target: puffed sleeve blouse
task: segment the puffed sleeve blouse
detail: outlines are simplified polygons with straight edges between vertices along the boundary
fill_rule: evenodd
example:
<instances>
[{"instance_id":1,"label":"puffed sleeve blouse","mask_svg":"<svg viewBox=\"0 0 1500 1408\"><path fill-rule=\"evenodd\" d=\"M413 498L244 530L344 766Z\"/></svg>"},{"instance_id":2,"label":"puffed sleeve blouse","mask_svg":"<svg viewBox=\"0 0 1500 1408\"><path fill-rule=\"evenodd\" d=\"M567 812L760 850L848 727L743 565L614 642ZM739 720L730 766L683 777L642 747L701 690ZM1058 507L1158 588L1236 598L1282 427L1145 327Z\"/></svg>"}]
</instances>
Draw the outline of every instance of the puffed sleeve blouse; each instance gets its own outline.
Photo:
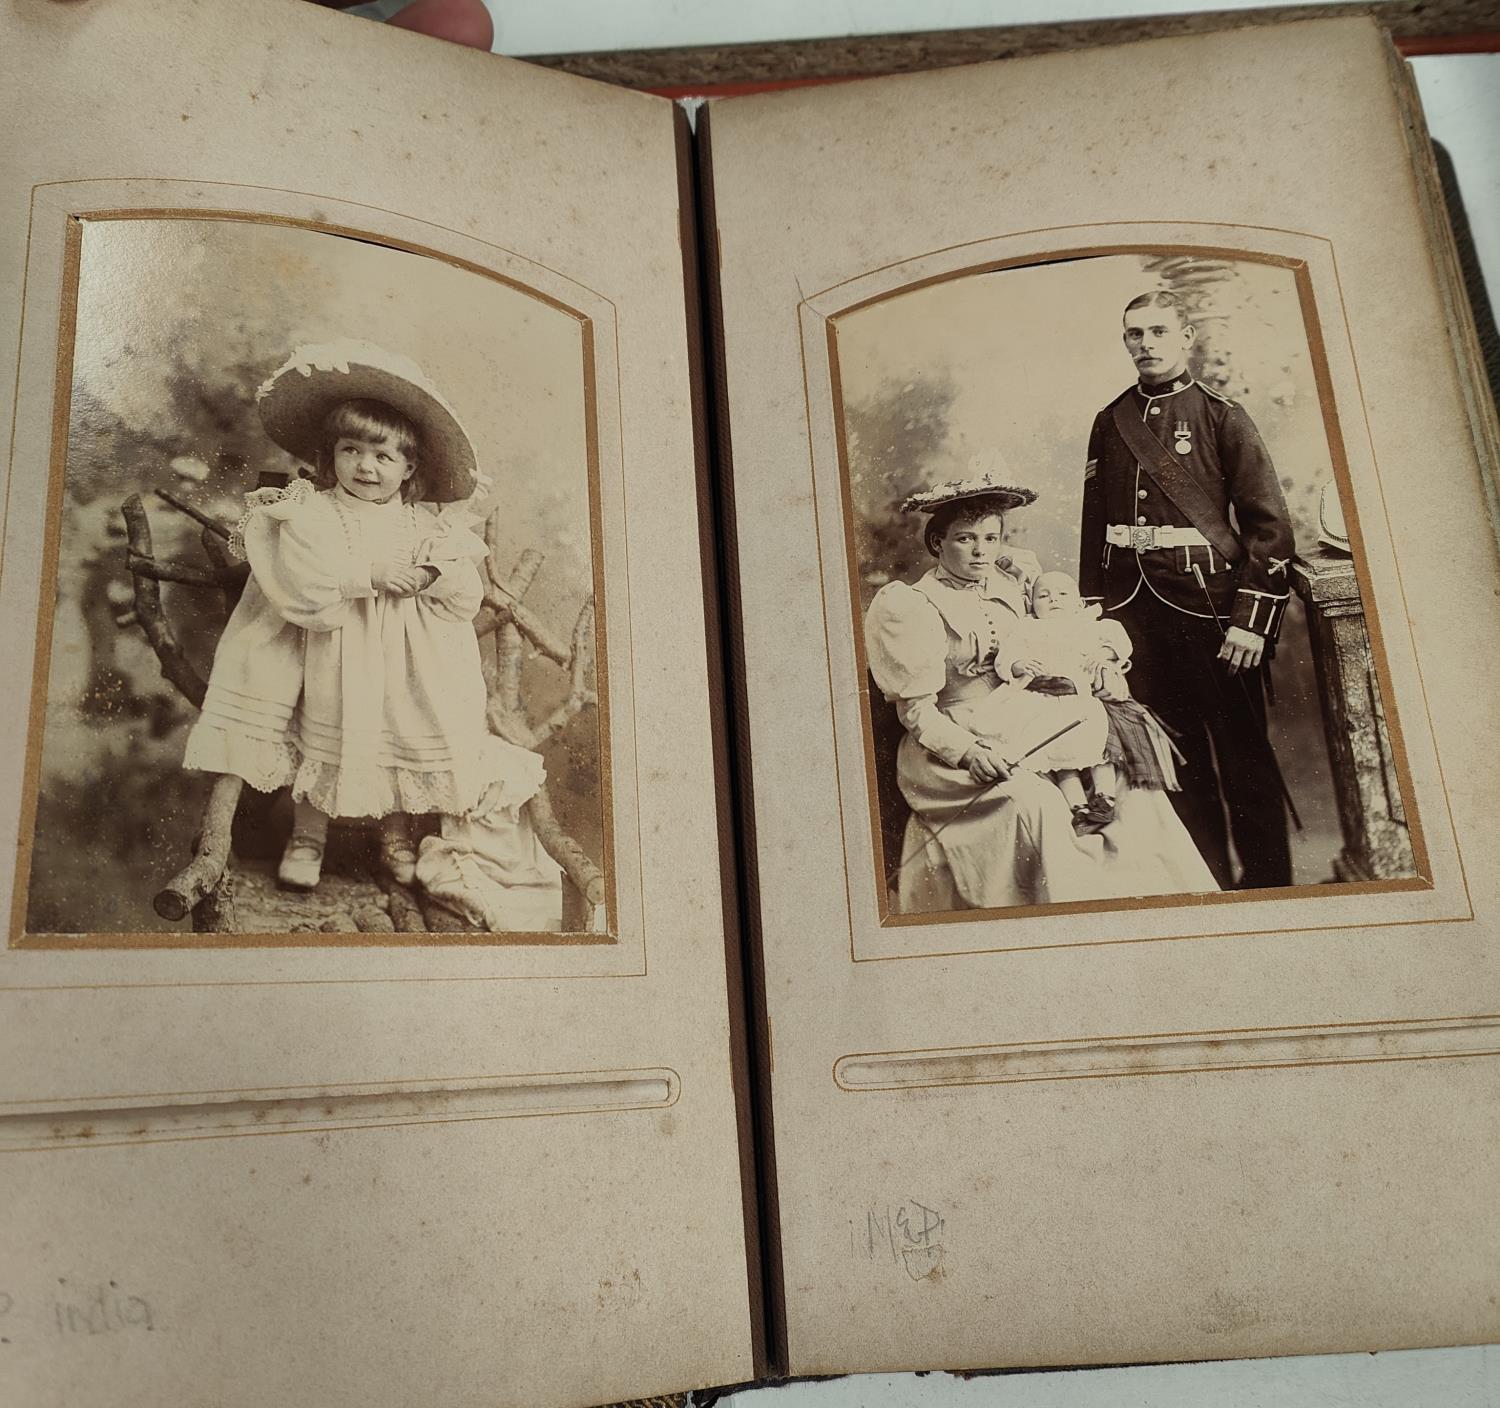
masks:
<instances>
[{"instance_id":1,"label":"puffed sleeve blouse","mask_svg":"<svg viewBox=\"0 0 1500 1408\"><path fill-rule=\"evenodd\" d=\"M947 586L932 572L918 586L892 581L877 592L866 614L865 637L868 666L878 688L895 705L902 724L922 748L951 766L962 766L967 753L978 740L975 734L950 718L939 702L953 678L991 673L1002 639L1016 618L1010 607L976 592ZM927 592L951 597L949 614L942 613Z\"/></svg>"}]
</instances>

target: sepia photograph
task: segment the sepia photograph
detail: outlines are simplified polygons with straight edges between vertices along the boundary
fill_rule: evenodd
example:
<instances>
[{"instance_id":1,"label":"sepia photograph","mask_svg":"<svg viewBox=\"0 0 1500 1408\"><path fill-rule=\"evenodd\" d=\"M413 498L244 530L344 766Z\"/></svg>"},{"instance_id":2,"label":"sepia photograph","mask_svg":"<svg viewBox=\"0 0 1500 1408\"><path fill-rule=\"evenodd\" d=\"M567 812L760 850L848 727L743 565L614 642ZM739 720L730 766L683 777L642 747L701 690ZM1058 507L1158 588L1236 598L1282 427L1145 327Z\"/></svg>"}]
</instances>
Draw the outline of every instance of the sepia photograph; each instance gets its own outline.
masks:
<instances>
[{"instance_id":1,"label":"sepia photograph","mask_svg":"<svg viewBox=\"0 0 1500 1408\"><path fill-rule=\"evenodd\" d=\"M16 914L11 945L117 943L179 933L195 945L263 939L299 943L611 941L608 731L588 320L535 292L436 254L285 219L161 215L77 219L70 228L72 356L63 366Z\"/></svg>"},{"instance_id":2,"label":"sepia photograph","mask_svg":"<svg viewBox=\"0 0 1500 1408\"><path fill-rule=\"evenodd\" d=\"M1339 435L1321 379L1321 337L1295 262L1163 249L1093 255L963 274L871 302L836 318L837 404L856 634L867 685L866 750L884 919L917 923L974 911L1014 914L1041 906L1163 902L1164 897L1317 892L1319 887L1409 882L1420 874L1421 845L1378 640Z\"/></svg>"}]
</instances>

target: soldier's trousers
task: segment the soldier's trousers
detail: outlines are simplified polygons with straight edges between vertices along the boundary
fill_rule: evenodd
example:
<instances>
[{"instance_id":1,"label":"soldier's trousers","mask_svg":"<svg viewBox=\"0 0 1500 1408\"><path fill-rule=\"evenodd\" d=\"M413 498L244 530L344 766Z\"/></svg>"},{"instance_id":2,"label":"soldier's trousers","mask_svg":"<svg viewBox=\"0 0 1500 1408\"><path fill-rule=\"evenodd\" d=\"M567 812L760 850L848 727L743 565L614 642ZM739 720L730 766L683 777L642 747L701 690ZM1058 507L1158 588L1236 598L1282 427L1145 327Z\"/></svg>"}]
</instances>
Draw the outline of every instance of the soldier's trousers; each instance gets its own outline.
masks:
<instances>
[{"instance_id":1,"label":"soldier's trousers","mask_svg":"<svg viewBox=\"0 0 1500 1408\"><path fill-rule=\"evenodd\" d=\"M1134 696L1151 707L1171 730L1187 761L1180 771L1181 791L1171 795L1176 811L1221 887L1255 888L1285 886L1292 882L1287 817L1266 730L1266 706L1262 669L1231 677L1217 657L1223 638L1217 622L1189 616L1162 603L1143 583L1134 600L1112 613L1124 625L1133 643L1133 663L1127 678ZM1241 868L1237 882L1233 876L1227 841L1231 835Z\"/></svg>"}]
</instances>

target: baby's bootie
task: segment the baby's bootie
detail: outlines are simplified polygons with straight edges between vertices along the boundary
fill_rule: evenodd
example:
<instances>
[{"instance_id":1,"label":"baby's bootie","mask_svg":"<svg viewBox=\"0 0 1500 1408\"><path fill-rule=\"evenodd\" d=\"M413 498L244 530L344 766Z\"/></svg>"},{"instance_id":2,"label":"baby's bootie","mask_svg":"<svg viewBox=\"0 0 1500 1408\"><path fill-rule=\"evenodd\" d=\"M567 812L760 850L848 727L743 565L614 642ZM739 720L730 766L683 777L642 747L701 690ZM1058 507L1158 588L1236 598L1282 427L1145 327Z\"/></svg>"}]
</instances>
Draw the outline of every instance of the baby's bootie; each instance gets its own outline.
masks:
<instances>
[{"instance_id":1,"label":"baby's bootie","mask_svg":"<svg viewBox=\"0 0 1500 1408\"><path fill-rule=\"evenodd\" d=\"M1087 803L1073 807L1073 827L1076 834L1081 836L1097 834L1107 828L1115 820L1115 808L1113 800L1097 795L1090 797Z\"/></svg>"}]
</instances>

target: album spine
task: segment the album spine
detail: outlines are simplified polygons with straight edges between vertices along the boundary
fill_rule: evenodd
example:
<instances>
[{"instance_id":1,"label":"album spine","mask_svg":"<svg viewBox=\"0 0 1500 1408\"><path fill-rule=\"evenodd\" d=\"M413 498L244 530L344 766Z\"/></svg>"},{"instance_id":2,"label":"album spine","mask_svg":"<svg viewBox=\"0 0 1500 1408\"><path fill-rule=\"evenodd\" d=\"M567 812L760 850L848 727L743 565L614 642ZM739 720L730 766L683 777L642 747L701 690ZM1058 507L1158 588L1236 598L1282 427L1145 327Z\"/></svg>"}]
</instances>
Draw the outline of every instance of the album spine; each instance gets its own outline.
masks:
<instances>
[{"instance_id":1,"label":"album spine","mask_svg":"<svg viewBox=\"0 0 1500 1408\"><path fill-rule=\"evenodd\" d=\"M720 255L713 180L710 102L699 108L691 139L696 191L696 236L691 246L684 237L684 260L696 260L688 275L689 301L701 320L694 330L695 406L702 411L706 435L699 441L706 510L703 519L704 579L718 588L707 605L711 663L722 683L715 711L718 790L722 829L727 814L726 895L733 895L737 908L725 923L739 934L729 956L731 995L749 1056L750 1129L742 1132L742 1148L752 1148L761 1300L765 1312L762 1339L766 1376L784 1376L787 1362L785 1300L771 1092L772 1073L767 1025L754 807L739 578L739 558L720 278Z\"/></svg>"},{"instance_id":2,"label":"album spine","mask_svg":"<svg viewBox=\"0 0 1500 1408\"><path fill-rule=\"evenodd\" d=\"M784 1372L784 1319L769 1096L767 1048L764 1039L764 988L755 902L754 832L750 804L733 505L728 473L729 451L716 239L705 107L696 138L685 108L676 107L679 201L705 619L733 1076L738 1130L754 1367L758 1380Z\"/></svg>"}]
</instances>

